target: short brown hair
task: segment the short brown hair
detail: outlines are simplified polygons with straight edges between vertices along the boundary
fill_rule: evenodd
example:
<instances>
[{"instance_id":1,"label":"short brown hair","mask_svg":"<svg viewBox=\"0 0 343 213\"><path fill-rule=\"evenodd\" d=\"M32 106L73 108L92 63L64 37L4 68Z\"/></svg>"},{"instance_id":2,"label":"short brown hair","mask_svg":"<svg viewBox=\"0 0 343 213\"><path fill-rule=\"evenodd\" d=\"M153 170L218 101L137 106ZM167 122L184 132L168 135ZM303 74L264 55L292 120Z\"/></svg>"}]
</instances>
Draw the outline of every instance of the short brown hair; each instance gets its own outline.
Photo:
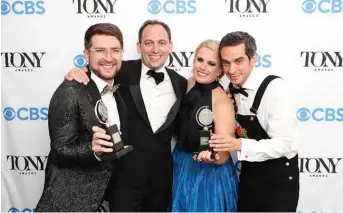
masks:
<instances>
[{"instance_id":1,"label":"short brown hair","mask_svg":"<svg viewBox=\"0 0 343 213\"><path fill-rule=\"evenodd\" d=\"M87 50L91 48L92 47L92 43L91 38L95 35L107 35L116 37L119 41L122 49L123 49L123 38L121 30L115 25L108 23L101 23L90 26L85 33L84 42L84 46Z\"/></svg>"},{"instance_id":2,"label":"short brown hair","mask_svg":"<svg viewBox=\"0 0 343 213\"><path fill-rule=\"evenodd\" d=\"M169 42L171 42L171 32L170 28L166 23L156 20L148 20L146 21L145 21L141 27L140 26L138 37L140 44L142 41L142 34L145 28L150 25L161 25L166 31L168 35Z\"/></svg>"}]
</instances>

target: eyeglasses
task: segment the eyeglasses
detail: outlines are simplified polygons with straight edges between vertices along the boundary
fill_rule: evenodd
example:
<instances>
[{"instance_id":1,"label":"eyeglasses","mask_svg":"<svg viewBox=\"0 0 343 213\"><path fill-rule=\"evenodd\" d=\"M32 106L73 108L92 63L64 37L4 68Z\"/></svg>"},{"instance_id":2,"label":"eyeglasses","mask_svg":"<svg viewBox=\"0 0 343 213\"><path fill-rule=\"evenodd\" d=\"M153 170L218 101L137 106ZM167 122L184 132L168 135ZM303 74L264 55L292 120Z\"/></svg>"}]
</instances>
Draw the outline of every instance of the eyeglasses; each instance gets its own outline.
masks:
<instances>
[{"instance_id":1,"label":"eyeglasses","mask_svg":"<svg viewBox=\"0 0 343 213\"><path fill-rule=\"evenodd\" d=\"M94 48L92 49L88 49L88 50L93 52L95 56L95 57L100 58L104 58L106 57L109 52L111 56L113 58L114 58L121 54L122 53L122 49L118 48L113 48L109 49L103 48Z\"/></svg>"}]
</instances>

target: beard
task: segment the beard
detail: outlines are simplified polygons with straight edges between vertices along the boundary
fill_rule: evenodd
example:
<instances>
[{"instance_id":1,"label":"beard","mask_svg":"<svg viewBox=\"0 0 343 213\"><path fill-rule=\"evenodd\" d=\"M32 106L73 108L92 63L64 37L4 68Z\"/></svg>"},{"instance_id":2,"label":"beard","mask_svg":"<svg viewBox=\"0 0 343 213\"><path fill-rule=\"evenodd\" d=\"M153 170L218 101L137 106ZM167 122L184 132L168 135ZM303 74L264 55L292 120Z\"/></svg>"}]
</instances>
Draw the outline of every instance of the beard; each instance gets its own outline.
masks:
<instances>
[{"instance_id":1,"label":"beard","mask_svg":"<svg viewBox=\"0 0 343 213\"><path fill-rule=\"evenodd\" d=\"M107 61L104 59L99 60L101 61L96 62L96 64L90 63L89 66L90 68L93 72L96 75L100 78L104 80L112 80L119 71L121 67L121 60L118 64L118 61L113 59L112 61ZM110 66L115 66L107 70L103 66L105 65Z\"/></svg>"}]
</instances>

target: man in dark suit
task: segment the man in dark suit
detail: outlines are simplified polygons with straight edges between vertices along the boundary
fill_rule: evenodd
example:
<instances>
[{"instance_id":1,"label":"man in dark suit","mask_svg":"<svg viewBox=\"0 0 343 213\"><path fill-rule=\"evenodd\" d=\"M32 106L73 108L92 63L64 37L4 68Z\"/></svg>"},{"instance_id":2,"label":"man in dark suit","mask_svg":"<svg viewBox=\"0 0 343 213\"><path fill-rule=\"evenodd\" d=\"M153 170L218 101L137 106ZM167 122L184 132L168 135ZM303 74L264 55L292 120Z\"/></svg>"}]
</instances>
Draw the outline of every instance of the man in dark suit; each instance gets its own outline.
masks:
<instances>
[{"instance_id":1,"label":"man in dark suit","mask_svg":"<svg viewBox=\"0 0 343 213\"><path fill-rule=\"evenodd\" d=\"M114 77L121 68L123 43L122 33L118 27L112 24L103 23L91 26L85 33L85 46L84 55L89 65L89 75L90 81L86 86L75 81L69 81L65 80L56 90L51 100L49 108L49 131L51 142L51 150L49 154L45 179L44 190L35 210L38 212L69 212L74 211L95 212L98 208L102 201L112 173L113 166L111 162L98 160L92 150L93 126L100 125L95 116L94 107L96 102L101 99L100 93L107 85L112 86L114 82ZM109 98L110 102L116 105L116 110L108 116L122 129L125 123L124 119L126 116L125 109L125 105L118 91L113 94L113 99Z\"/></svg>"},{"instance_id":2,"label":"man in dark suit","mask_svg":"<svg viewBox=\"0 0 343 213\"><path fill-rule=\"evenodd\" d=\"M169 26L162 22L154 20L147 20L139 30L139 40L136 47L141 56L141 60L124 61L122 68L115 80L121 85L121 94L127 107L127 124L128 128L124 129L125 139L124 143L133 145L134 149L130 154L115 162L115 174L112 179L113 189L109 194L111 211L129 211L133 212L140 211L163 212L167 211L171 196L172 181L173 179L171 147L171 139L175 126L175 119L181 105L187 86L187 80L174 71L163 66L172 50L171 34ZM105 148L106 138L105 131L99 128L95 128L93 143L93 149L99 154L109 151ZM79 82L87 82L87 77L77 69L65 78L77 78Z\"/></svg>"}]
</instances>

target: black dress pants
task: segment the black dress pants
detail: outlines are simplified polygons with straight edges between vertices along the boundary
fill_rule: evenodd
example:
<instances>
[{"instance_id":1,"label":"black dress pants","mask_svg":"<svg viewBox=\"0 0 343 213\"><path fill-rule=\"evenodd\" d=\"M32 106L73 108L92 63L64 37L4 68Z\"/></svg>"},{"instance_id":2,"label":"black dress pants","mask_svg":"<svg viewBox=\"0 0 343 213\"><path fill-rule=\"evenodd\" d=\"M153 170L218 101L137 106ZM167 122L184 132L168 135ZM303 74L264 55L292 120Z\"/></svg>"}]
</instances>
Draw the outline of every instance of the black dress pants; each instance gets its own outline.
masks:
<instances>
[{"instance_id":1,"label":"black dress pants","mask_svg":"<svg viewBox=\"0 0 343 213\"><path fill-rule=\"evenodd\" d=\"M141 186L118 186L118 185L108 192L108 198L110 205L110 211L113 212L167 212L168 207L170 203L171 195L171 185L158 186L154 186L148 182Z\"/></svg>"},{"instance_id":2,"label":"black dress pants","mask_svg":"<svg viewBox=\"0 0 343 213\"><path fill-rule=\"evenodd\" d=\"M241 171L238 195L238 212L296 212L299 196L299 180L298 157L298 155L291 159L282 158L261 162L243 162Z\"/></svg>"}]
</instances>

